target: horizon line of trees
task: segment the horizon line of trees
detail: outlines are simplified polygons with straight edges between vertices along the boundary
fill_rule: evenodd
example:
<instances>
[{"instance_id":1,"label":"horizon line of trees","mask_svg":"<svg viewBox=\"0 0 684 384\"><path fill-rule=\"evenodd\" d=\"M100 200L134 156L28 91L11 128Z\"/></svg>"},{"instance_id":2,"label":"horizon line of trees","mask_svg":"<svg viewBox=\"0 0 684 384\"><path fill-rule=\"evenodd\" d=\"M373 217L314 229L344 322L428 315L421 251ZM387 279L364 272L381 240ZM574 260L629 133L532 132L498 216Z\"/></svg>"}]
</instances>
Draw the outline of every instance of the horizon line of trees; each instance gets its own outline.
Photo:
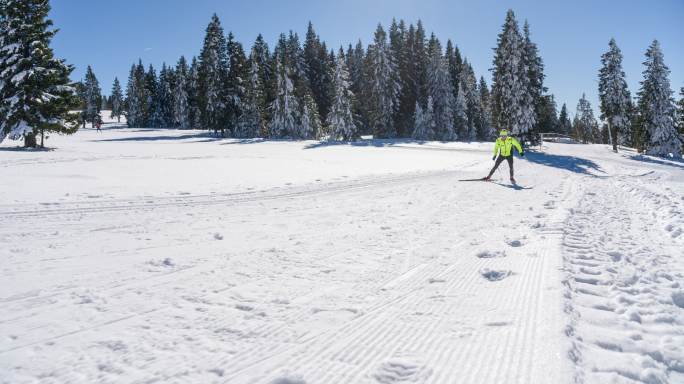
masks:
<instances>
[{"instance_id":1,"label":"horizon line of trees","mask_svg":"<svg viewBox=\"0 0 684 384\"><path fill-rule=\"evenodd\" d=\"M528 22L520 30L513 11L509 10L499 38L492 69L493 81L491 90L483 76L477 77L472 66L450 39L445 47L433 33L428 36L420 19L416 25L394 20L387 31L378 23L372 43L365 47L361 42L333 51L321 40L310 22L303 44L295 31L280 35L275 48L271 50L262 35L258 36L248 53L230 32L225 35L218 16L214 14L207 28L200 55L189 60L182 56L174 66L163 64L159 72L150 64L146 68L140 60L131 66L124 96L118 78L114 82L111 97L84 98L84 111L94 111L101 105L112 107L112 116L126 115L129 126L207 129L223 136L244 137L351 140L370 133L377 138L412 138L422 140L488 140L494 138L498 129L504 128L532 140L539 131L559 131L554 98L544 86L543 63L536 46L531 40ZM90 92L81 89L81 94L99 94L99 88ZM92 119L92 113L86 112L87 119Z\"/></svg>"},{"instance_id":2,"label":"horizon line of trees","mask_svg":"<svg viewBox=\"0 0 684 384\"><path fill-rule=\"evenodd\" d=\"M281 34L273 51L259 34L248 53L229 31L226 36L217 15L212 15L200 54L188 61L182 56L174 66L163 65L158 73L152 65L145 68L140 60L132 65L125 91L115 78L110 98L103 96L92 68L88 67L84 81L72 84L68 78L74 67L55 57L49 45L56 31L48 17L50 0L0 0L0 138L24 139L26 146L36 146L45 133L74 133L78 128L77 115L71 112L80 106L82 123L99 121L102 108L110 108L114 117L125 115L130 126L167 127L207 129L224 136L311 139L353 140L366 133L379 138L409 137L419 140L491 140L501 128L534 142L539 131L571 134L581 141L627 145L654 155L681 154L684 125L684 86L680 91L681 99L675 103L669 80L669 71L657 40L648 47L641 85L634 102L625 82L621 52L612 38L599 70L600 127L585 96L581 98L571 123L565 103L558 116L555 100L544 85L544 65L526 21L521 30L512 10L508 11L494 50L490 88L450 39L444 48L434 33L428 36L420 20L415 25L393 20L388 32L378 23L372 43L365 47L359 42L336 51L328 48L309 23L303 45L296 33Z\"/></svg>"}]
</instances>

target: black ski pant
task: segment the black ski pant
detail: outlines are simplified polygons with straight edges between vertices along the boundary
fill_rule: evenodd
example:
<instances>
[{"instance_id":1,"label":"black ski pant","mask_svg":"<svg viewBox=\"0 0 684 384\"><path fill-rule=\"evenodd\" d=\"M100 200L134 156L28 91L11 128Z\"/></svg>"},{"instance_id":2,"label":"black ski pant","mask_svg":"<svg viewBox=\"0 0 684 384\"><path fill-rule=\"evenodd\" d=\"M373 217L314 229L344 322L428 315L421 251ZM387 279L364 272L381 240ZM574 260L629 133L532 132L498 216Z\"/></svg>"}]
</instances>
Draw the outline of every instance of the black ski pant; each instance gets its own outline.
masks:
<instances>
[{"instance_id":1,"label":"black ski pant","mask_svg":"<svg viewBox=\"0 0 684 384\"><path fill-rule=\"evenodd\" d=\"M504 160L507 160L509 167L510 173L510 177L513 178L514 176L513 157L512 153L510 156L505 156L499 155L495 162L495 163L488 176L489 179Z\"/></svg>"}]
</instances>

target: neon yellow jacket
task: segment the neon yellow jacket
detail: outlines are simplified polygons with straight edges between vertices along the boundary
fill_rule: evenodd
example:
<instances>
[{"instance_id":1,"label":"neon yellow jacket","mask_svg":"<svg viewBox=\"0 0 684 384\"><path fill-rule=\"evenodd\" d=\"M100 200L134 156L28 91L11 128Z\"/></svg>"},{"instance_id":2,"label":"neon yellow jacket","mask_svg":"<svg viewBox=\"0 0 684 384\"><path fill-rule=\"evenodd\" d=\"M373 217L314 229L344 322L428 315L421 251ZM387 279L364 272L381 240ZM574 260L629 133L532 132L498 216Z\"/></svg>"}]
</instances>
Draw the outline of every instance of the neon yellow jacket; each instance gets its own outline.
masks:
<instances>
[{"instance_id":1,"label":"neon yellow jacket","mask_svg":"<svg viewBox=\"0 0 684 384\"><path fill-rule=\"evenodd\" d=\"M511 156L511 151L514 146L516 148L519 154L522 154L523 152L522 148L519 142L514 138L509 136L504 140L498 137L495 144L494 153L495 158L499 153L499 149L501 155L505 157Z\"/></svg>"}]
</instances>

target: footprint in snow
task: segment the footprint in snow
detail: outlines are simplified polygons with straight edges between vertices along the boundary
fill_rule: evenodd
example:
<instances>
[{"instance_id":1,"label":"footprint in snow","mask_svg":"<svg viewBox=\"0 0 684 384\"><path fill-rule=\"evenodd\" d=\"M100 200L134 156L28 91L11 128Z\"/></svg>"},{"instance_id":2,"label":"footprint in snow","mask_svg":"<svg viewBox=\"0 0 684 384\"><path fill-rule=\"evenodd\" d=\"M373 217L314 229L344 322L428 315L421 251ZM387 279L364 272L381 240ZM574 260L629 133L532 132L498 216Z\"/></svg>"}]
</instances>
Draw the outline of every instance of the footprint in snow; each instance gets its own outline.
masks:
<instances>
[{"instance_id":1,"label":"footprint in snow","mask_svg":"<svg viewBox=\"0 0 684 384\"><path fill-rule=\"evenodd\" d=\"M507 244L512 247L521 247L523 245L521 241L519 240L511 240L507 241Z\"/></svg>"},{"instance_id":2,"label":"footprint in snow","mask_svg":"<svg viewBox=\"0 0 684 384\"><path fill-rule=\"evenodd\" d=\"M676 292L672 293L672 300L674 304L680 308L684 309L684 291L678 291L680 292Z\"/></svg>"},{"instance_id":3,"label":"footprint in snow","mask_svg":"<svg viewBox=\"0 0 684 384\"><path fill-rule=\"evenodd\" d=\"M501 258L506 257L506 252L502 250L500 251L484 250L479 252L475 255L479 258Z\"/></svg>"},{"instance_id":4,"label":"footprint in snow","mask_svg":"<svg viewBox=\"0 0 684 384\"><path fill-rule=\"evenodd\" d=\"M507 277L511 275L511 271L509 270L491 270L487 268L480 270L480 274L486 279L490 281L497 281L502 280Z\"/></svg>"},{"instance_id":5,"label":"footprint in snow","mask_svg":"<svg viewBox=\"0 0 684 384\"><path fill-rule=\"evenodd\" d=\"M298 375L292 376L288 374L277 378L271 381L269 384L307 384L305 380L300 376Z\"/></svg>"}]
</instances>

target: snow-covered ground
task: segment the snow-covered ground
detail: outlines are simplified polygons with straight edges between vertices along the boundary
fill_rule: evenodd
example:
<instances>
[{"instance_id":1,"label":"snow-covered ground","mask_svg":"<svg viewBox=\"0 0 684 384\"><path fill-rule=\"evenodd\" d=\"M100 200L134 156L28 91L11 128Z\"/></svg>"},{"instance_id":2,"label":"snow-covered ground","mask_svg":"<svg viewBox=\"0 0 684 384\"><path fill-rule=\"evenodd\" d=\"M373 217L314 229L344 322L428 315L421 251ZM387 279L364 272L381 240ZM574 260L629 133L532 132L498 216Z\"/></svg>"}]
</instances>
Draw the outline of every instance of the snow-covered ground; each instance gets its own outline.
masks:
<instances>
[{"instance_id":1,"label":"snow-covered ground","mask_svg":"<svg viewBox=\"0 0 684 384\"><path fill-rule=\"evenodd\" d=\"M0 149L0 380L4 383L501 383L683 383L684 375L684 164L623 153L616 155L604 146L553 144L516 162L517 189L508 184L504 163L495 183L456 181L483 176L491 165L491 144L378 142L338 145L303 142L217 139L198 131L134 129L84 130L71 137L51 136L52 151L18 151L5 142Z\"/></svg>"}]
</instances>

